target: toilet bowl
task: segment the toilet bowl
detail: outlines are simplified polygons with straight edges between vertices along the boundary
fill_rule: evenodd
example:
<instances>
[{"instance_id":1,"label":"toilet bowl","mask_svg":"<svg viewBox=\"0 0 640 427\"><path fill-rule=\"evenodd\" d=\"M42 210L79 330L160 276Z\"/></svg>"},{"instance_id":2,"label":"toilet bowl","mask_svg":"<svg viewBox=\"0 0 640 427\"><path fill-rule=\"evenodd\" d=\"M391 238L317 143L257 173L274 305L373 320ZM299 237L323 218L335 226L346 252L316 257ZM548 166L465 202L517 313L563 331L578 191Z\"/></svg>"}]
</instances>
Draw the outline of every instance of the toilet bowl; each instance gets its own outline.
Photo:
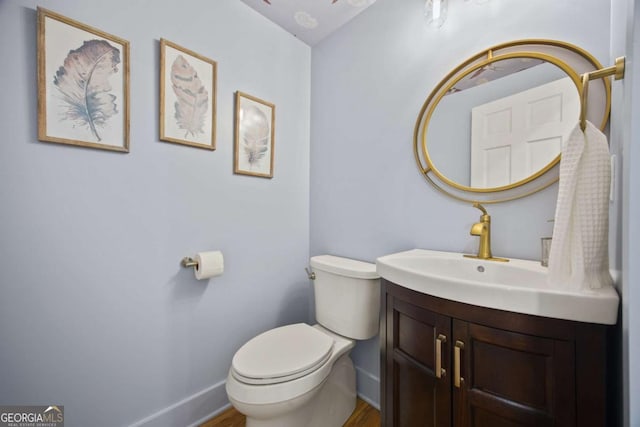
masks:
<instances>
[{"instance_id":1,"label":"toilet bowl","mask_svg":"<svg viewBox=\"0 0 640 427\"><path fill-rule=\"evenodd\" d=\"M315 273L314 288L316 299L316 313L319 324L313 326L303 323L288 325L267 331L251 339L235 353L227 379L226 388L228 397L233 406L247 417L246 427L338 427L343 425L353 411L356 401L355 370L349 354L357 339L369 339L378 333L379 291L379 280L373 264L327 255L311 258L311 266Z\"/></svg>"},{"instance_id":2,"label":"toilet bowl","mask_svg":"<svg viewBox=\"0 0 640 427\"><path fill-rule=\"evenodd\" d=\"M253 339L266 338L254 346L241 348L236 355L246 355L241 350L257 350L259 345L265 344L264 351L253 353L259 358L264 356L263 363L268 366L262 371L256 370L252 376L242 375L246 371L250 361L241 361L235 356L227 380L227 393L232 404L237 410L247 416L247 426L276 427L314 425L307 422L312 418L313 406L319 405L309 405L310 401L317 401L322 393L341 393L346 401L355 401L355 381L348 381L350 371L354 371L353 365L348 355L356 342L334 334L318 325L294 324L268 331ZM268 360L274 361L278 354L284 355L292 347L300 348L302 354L284 356L291 365L302 369L301 359L308 361L315 357L320 362L298 372L294 367L288 375L273 369ZM276 335L283 338L287 336L298 336L308 333L307 339L297 347L296 340L284 347L275 345L269 346L268 341ZM331 413L341 419L346 413L346 420L354 407L333 408L328 405L320 405L327 409L317 408L327 415ZM306 345L317 338L317 346L309 351L310 347ZM323 417L321 426L328 426L327 419ZM323 355L325 345L327 345L328 353ZM255 342L249 341L246 346ZM297 355L300 359L294 360Z\"/></svg>"}]
</instances>

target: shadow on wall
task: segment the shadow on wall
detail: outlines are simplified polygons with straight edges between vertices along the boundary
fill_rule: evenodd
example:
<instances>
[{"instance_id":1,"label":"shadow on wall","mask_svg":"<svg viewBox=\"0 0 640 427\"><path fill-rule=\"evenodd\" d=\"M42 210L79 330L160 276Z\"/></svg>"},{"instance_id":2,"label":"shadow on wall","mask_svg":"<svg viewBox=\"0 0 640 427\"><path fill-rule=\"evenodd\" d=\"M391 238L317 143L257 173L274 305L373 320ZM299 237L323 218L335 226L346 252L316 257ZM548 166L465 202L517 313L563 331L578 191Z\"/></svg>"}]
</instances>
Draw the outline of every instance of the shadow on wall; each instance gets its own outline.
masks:
<instances>
[{"instance_id":1,"label":"shadow on wall","mask_svg":"<svg viewBox=\"0 0 640 427\"><path fill-rule=\"evenodd\" d=\"M170 300L175 303L187 303L191 300L193 304L196 304L205 292L208 286L210 281L215 280L215 278L204 280L198 280L195 278L193 268L180 268L176 274L172 277L168 283L168 285L171 289L171 296Z\"/></svg>"},{"instance_id":2,"label":"shadow on wall","mask_svg":"<svg viewBox=\"0 0 640 427\"><path fill-rule=\"evenodd\" d=\"M32 46L32 49L28 49L21 53L26 57L24 59L28 69L32 71L33 75L33 81L37 82L37 56L36 52L37 40L37 12L32 8L23 7L23 17L24 23L23 27L25 31L23 37L26 41L25 46ZM28 103L29 111L25 111L25 117L38 117L37 98L37 85L33 84L22 89L29 92L26 95L30 101ZM33 124L30 128L30 141L34 142L38 142L38 134L37 123L34 119Z\"/></svg>"},{"instance_id":3,"label":"shadow on wall","mask_svg":"<svg viewBox=\"0 0 640 427\"><path fill-rule=\"evenodd\" d=\"M168 365L165 373L169 382L173 388L179 387L183 395L188 395L193 391L190 386L193 377L199 373L193 372L193 367L198 365L190 362L187 366L181 366L187 361L193 361L198 356L193 353L193 341L199 338L193 334L197 331L196 318L197 308L212 279L206 280L197 280L194 276L193 268L179 268L178 272L169 280L168 304L170 308L170 314L167 319L166 333L170 335L170 347L166 349L166 353Z\"/></svg>"},{"instance_id":4,"label":"shadow on wall","mask_svg":"<svg viewBox=\"0 0 640 427\"><path fill-rule=\"evenodd\" d=\"M194 393L194 386L200 385L206 373L201 372L204 353L195 351L194 343L208 338L202 335L206 327L198 316L198 306L202 303L203 297L216 278L205 280L196 280L192 268L176 267L177 271L163 287L168 314L164 322L158 322L155 333L168 336L169 347L156 352L154 363L161 370L157 372L162 376L162 390L169 390L168 395L164 396L167 402L175 403L137 422L131 426L159 427L169 425L189 425L198 420L210 417L213 409L223 408L228 402L224 388L224 382L219 382ZM150 307L148 311L142 310L141 315L153 313L156 307ZM183 396L188 396L181 400L176 400Z\"/></svg>"},{"instance_id":5,"label":"shadow on wall","mask_svg":"<svg viewBox=\"0 0 640 427\"><path fill-rule=\"evenodd\" d=\"M285 297L281 305L277 319L277 325L284 325L303 322L311 324L314 324L313 319L310 315L313 304L313 291L312 282L302 279L291 284L285 291Z\"/></svg>"}]
</instances>

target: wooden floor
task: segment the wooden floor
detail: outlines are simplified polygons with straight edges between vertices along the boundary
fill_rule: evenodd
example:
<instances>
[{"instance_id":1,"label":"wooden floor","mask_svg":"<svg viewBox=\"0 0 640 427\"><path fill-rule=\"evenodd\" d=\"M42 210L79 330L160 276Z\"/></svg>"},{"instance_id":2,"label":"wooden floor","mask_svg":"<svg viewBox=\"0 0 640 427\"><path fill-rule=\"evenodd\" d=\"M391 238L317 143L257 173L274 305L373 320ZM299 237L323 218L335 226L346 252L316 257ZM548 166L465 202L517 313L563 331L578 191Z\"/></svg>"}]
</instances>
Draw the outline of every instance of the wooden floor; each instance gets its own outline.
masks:
<instances>
[{"instance_id":1,"label":"wooden floor","mask_svg":"<svg viewBox=\"0 0 640 427\"><path fill-rule=\"evenodd\" d=\"M358 398L355 410L343 427L380 427L380 416L379 411L374 408L367 403ZM232 407L214 418L204 423L199 427L245 427L245 416L239 413Z\"/></svg>"}]
</instances>

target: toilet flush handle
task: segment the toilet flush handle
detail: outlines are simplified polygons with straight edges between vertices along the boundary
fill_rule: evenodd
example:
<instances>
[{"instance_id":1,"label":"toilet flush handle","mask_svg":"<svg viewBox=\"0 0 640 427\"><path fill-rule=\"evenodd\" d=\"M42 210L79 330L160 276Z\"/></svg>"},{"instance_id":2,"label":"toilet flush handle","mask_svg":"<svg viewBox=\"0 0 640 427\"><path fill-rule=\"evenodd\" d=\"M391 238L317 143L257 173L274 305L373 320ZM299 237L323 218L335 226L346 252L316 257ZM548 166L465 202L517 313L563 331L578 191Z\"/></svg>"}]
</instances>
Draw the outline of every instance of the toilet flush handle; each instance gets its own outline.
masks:
<instances>
[{"instance_id":1,"label":"toilet flush handle","mask_svg":"<svg viewBox=\"0 0 640 427\"><path fill-rule=\"evenodd\" d=\"M305 270L307 274L309 279L311 280L315 280L316 278L315 272L311 271L308 267L305 267Z\"/></svg>"}]
</instances>

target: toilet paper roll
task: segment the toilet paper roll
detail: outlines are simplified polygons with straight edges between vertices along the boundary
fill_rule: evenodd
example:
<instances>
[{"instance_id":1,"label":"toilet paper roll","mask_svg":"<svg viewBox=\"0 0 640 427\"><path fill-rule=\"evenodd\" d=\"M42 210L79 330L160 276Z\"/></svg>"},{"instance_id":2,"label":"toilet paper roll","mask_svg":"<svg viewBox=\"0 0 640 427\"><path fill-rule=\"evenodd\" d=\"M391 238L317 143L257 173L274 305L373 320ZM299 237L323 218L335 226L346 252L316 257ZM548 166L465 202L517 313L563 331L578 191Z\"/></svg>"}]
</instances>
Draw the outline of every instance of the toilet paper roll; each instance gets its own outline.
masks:
<instances>
[{"instance_id":1,"label":"toilet paper roll","mask_svg":"<svg viewBox=\"0 0 640 427\"><path fill-rule=\"evenodd\" d=\"M195 268L195 277L199 280L211 278L222 274L224 270L224 259L222 253L219 251L211 251L207 252L203 252L195 254L195 260L198 264Z\"/></svg>"}]
</instances>

